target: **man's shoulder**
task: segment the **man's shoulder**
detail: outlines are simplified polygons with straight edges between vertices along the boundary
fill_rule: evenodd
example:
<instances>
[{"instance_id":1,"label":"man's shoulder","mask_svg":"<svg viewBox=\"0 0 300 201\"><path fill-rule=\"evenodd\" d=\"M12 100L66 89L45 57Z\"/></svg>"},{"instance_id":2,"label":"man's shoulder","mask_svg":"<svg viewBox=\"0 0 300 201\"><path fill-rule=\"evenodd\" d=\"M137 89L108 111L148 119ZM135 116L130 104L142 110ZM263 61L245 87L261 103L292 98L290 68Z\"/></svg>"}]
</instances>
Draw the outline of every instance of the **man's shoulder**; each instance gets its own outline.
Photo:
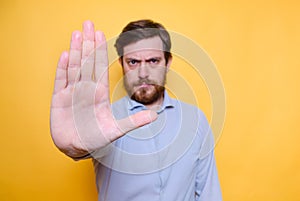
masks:
<instances>
[{"instance_id":1,"label":"man's shoulder","mask_svg":"<svg viewBox=\"0 0 300 201\"><path fill-rule=\"evenodd\" d=\"M201 118L205 117L205 115L201 108L200 108L197 106L190 103L184 102L184 101L172 98L171 97L173 104L174 102L175 107L176 107L182 111L182 112L187 113L193 115L197 115L199 117L203 117Z\"/></svg>"},{"instance_id":2,"label":"man's shoulder","mask_svg":"<svg viewBox=\"0 0 300 201\"><path fill-rule=\"evenodd\" d=\"M182 101L174 99L177 103L177 110L178 108L181 112L181 114L183 122L187 122L188 125L193 125L197 127L200 134L201 133L207 133L207 132L210 128L210 126L206 116L204 112L198 107L192 104Z\"/></svg>"},{"instance_id":3,"label":"man's shoulder","mask_svg":"<svg viewBox=\"0 0 300 201\"><path fill-rule=\"evenodd\" d=\"M200 108L195 105L179 100L174 99L174 102L175 100L177 106L177 110L180 111L180 121L181 125L180 129L184 131L185 131L185 135L189 134L195 136L194 140L202 145L203 141L204 142L208 135L211 135L211 132L209 122L208 122L205 114Z\"/></svg>"}]
</instances>

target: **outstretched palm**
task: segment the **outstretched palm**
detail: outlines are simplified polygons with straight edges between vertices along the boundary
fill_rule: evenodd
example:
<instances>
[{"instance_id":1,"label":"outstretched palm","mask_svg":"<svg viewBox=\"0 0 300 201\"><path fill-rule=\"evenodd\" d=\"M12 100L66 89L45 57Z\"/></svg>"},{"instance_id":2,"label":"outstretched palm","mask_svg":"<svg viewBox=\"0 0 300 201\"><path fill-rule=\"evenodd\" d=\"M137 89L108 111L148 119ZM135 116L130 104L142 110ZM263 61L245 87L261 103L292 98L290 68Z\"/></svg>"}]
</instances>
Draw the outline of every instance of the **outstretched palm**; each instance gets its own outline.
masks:
<instances>
[{"instance_id":1,"label":"outstretched palm","mask_svg":"<svg viewBox=\"0 0 300 201\"><path fill-rule=\"evenodd\" d=\"M115 120L112 114L109 96L108 73L108 62L105 38L102 32L98 31L94 31L93 23L87 20L83 25L83 33L77 31L73 32L70 48L70 52L63 52L58 63L55 83L55 87L52 99L51 112L51 131L52 137L57 147L67 155L73 157L79 157L103 147L125 134L131 130L153 121L156 117L154 112L147 111L141 112L122 120Z\"/></svg>"}]
</instances>

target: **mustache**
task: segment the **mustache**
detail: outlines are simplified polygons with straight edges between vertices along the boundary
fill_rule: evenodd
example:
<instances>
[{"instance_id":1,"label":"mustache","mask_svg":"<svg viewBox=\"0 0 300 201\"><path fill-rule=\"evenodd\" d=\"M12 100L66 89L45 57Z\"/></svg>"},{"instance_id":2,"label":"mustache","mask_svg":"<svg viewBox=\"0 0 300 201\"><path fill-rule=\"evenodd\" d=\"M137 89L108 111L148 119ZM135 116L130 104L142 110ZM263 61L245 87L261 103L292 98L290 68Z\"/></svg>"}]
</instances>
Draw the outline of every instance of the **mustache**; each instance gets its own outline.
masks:
<instances>
[{"instance_id":1,"label":"mustache","mask_svg":"<svg viewBox=\"0 0 300 201\"><path fill-rule=\"evenodd\" d=\"M157 85L157 83L155 81L151 80L150 80L146 78L147 79L141 79L134 83L133 85L135 86L139 86L143 84L153 85Z\"/></svg>"}]
</instances>

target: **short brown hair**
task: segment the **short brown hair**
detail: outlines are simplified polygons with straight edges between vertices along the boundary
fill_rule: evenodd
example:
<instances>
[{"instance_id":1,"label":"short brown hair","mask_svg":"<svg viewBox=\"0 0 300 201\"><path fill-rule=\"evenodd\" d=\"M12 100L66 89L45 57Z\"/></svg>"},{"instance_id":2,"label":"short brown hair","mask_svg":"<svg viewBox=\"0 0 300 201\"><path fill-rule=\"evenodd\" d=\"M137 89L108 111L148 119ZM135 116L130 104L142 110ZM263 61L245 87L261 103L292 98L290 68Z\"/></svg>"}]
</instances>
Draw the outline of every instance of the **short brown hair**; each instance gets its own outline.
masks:
<instances>
[{"instance_id":1,"label":"short brown hair","mask_svg":"<svg viewBox=\"0 0 300 201\"><path fill-rule=\"evenodd\" d=\"M134 43L143 39L151 38L157 36L159 36L162 41L163 45L164 56L167 64L169 60L169 58L173 56L172 55L170 51L171 49L171 43L170 36L168 32L162 24L161 26L161 24L148 19L143 19L145 20L140 20L131 22L124 27L121 33L117 39L115 45L115 47L120 58L122 59L124 52L124 47L132 43Z\"/></svg>"}]
</instances>

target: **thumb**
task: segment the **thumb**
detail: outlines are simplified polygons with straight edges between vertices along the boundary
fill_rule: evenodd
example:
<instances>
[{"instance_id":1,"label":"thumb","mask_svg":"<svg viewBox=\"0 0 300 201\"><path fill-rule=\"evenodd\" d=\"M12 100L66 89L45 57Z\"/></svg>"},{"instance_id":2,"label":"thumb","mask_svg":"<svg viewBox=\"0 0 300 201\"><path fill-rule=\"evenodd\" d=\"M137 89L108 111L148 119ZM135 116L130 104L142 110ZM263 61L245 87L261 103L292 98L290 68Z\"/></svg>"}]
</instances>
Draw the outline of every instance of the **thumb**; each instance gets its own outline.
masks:
<instances>
[{"instance_id":1,"label":"thumb","mask_svg":"<svg viewBox=\"0 0 300 201\"><path fill-rule=\"evenodd\" d=\"M132 130L136 129L142 126L150 123L156 120L158 116L156 112L151 110L144 110L128 117L117 121L118 126L121 132L119 137L123 136L124 135L128 132Z\"/></svg>"}]
</instances>

